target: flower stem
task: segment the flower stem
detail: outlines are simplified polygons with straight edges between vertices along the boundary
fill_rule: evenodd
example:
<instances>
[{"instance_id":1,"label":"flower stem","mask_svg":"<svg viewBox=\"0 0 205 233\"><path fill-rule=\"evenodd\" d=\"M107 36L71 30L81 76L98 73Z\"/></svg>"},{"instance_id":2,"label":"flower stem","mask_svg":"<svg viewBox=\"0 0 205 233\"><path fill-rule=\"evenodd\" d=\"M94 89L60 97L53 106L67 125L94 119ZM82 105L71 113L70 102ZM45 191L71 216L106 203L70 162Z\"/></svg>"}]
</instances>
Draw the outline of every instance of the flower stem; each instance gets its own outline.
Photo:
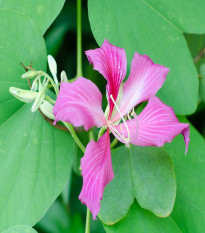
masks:
<instances>
[{"instance_id":1,"label":"flower stem","mask_svg":"<svg viewBox=\"0 0 205 233\"><path fill-rule=\"evenodd\" d=\"M115 138L110 145L111 149L113 149L116 145L118 143L118 139L116 138Z\"/></svg>"},{"instance_id":2,"label":"flower stem","mask_svg":"<svg viewBox=\"0 0 205 233\"><path fill-rule=\"evenodd\" d=\"M90 233L90 227L91 217L91 213L89 209L87 208L86 222L86 226L85 233Z\"/></svg>"},{"instance_id":3,"label":"flower stem","mask_svg":"<svg viewBox=\"0 0 205 233\"><path fill-rule=\"evenodd\" d=\"M104 133L107 129L107 126L105 126L101 128L98 134L98 141L99 139Z\"/></svg>"},{"instance_id":4,"label":"flower stem","mask_svg":"<svg viewBox=\"0 0 205 233\"><path fill-rule=\"evenodd\" d=\"M85 147L84 146L76 134L76 133L72 125L66 122L63 122L64 124L68 129L70 131L71 135L76 143L82 151L84 154L85 152Z\"/></svg>"},{"instance_id":5,"label":"flower stem","mask_svg":"<svg viewBox=\"0 0 205 233\"><path fill-rule=\"evenodd\" d=\"M78 77L83 76L82 71L82 27L81 22L82 24L81 17L81 0L77 0L77 73L76 77Z\"/></svg>"},{"instance_id":6,"label":"flower stem","mask_svg":"<svg viewBox=\"0 0 205 233\"><path fill-rule=\"evenodd\" d=\"M48 74L43 71L38 71L38 74L43 76L47 78L51 83L55 91L56 95L57 96L58 96L59 90L58 85L56 85L56 84L53 80Z\"/></svg>"},{"instance_id":7,"label":"flower stem","mask_svg":"<svg viewBox=\"0 0 205 233\"><path fill-rule=\"evenodd\" d=\"M86 224L85 233L90 233L90 227L91 217L91 213L88 207L87 206L86 220ZM89 133L89 141L93 140L94 139L94 135L92 130L90 130Z\"/></svg>"},{"instance_id":8,"label":"flower stem","mask_svg":"<svg viewBox=\"0 0 205 233\"><path fill-rule=\"evenodd\" d=\"M81 11L81 0L77 0L77 73L76 78L83 76L82 69L82 30ZM77 136L72 126L73 125L68 124L71 134L79 147L80 147L84 154L85 152L85 148L82 144L78 137L76 139L76 137L74 138L74 136ZM87 208L86 222L86 226L85 233L90 233L90 227L91 213L89 209ZM90 140L94 139L93 138L93 134L91 130L89 134ZM73 131L74 133L74 134L72 133Z\"/></svg>"}]
</instances>

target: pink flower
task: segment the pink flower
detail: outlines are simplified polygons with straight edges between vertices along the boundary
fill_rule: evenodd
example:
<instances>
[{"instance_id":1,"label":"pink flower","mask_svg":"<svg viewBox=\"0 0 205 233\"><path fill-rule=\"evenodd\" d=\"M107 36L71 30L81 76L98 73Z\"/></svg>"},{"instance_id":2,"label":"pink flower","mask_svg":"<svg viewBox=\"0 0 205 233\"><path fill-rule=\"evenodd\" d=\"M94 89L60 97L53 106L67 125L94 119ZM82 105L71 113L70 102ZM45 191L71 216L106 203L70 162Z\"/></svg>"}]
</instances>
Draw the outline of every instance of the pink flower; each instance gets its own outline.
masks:
<instances>
[{"instance_id":1,"label":"pink flower","mask_svg":"<svg viewBox=\"0 0 205 233\"><path fill-rule=\"evenodd\" d=\"M81 77L72 83L61 83L60 91L54 109L55 122L59 120L68 122L76 127L83 126L87 130L94 126L101 127L106 126L107 130L105 134L101 136L98 142L92 141L87 145L85 154L81 161L82 174L83 178L83 186L79 198L91 211L95 220L100 208L100 204L105 186L113 179L114 175L112 167L109 130L113 133L115 137L123 143L127 144L131 143L140 146L156 146L161 147L167 142L171 142L175 136L181 133L183 134L186 146L186 154L189 142L189 124L180 123L174 113L173 109L163 103L155 95L165 81L169 69L161 65L154 64L148 56L135 53L132 61L130 74L128 79L123 85L122 82L126 75L127 63L126 55L124 49L116 47L105 40L101 48L85 51L90 63L93 63L94 69L99 71L107 81L106 89L109 106L104 114L101 106L102 96L96 85L89 80ZM145 100L149 102L138 116L131 110L137 105ZM119 124L120 120L123 123ZM126 116L128 120L125 120Z\"/></svg>"}]
</instances>

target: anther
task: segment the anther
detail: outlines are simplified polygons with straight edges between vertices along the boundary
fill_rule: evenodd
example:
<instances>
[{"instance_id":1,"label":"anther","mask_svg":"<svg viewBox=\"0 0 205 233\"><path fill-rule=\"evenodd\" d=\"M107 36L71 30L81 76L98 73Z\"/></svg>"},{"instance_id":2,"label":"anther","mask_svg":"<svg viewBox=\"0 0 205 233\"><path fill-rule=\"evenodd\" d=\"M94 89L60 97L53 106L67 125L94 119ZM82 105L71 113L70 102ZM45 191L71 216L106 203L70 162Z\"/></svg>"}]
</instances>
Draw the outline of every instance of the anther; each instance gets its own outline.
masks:
<instances>
[{"instance_id":1,"label":"anther","mask_svg":"<svg viewBox=\"0 0 205 233\"><path fill-rule=\"evenodd\" d=\"M134 109L133 107L131 114L131 116L136 117L137 116L134 110Z\"/></svg>"}]
</instances>

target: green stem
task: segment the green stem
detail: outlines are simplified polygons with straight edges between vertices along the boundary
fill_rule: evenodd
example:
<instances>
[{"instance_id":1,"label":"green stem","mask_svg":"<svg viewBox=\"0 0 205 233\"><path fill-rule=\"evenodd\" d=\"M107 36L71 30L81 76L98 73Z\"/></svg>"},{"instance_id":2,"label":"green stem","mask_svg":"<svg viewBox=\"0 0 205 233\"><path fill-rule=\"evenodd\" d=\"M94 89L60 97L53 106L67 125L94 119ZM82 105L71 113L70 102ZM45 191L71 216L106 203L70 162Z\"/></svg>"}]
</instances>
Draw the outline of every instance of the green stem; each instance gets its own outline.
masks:
<instances>
[{"instance_id":1,"label":"green stem","mask_svg":"<svg viewBox=\"0 0 205 233\"><path fill-rule=\"evenodd\" d=\"M53 99L46 95L45 98L45 100L49 101L51 104L55 104L56 100L55 102Z\"/></svg>"},{"instance_id":2,"label":"green stem","mask_svg":"<svg viewBox=\"0 0 205 233\"><path fill-rule=\"evenodd\" d=\"M86 222L86 226L85 233L90 233L90 227L91 217L91 213L89 209L87 208Z\"/></svg>"},{"instance_id":3,"label":"green stem","mask_svg":"<svg viewBox=\"0 0 205 233\"><path fill-rule=\"evenodd\" d=\"M77 0L77 73L76 78L83 76L82 69L82 37L81 12L81 0ZM78 137L77 138L74 136L77 136L71 125L69 123L69 129L74 139L83 152L85 153L85 148L80 141ZM87 208L86 222L86 226L85 233L90 233L90 227L91 213L89 209ZM93 138L93 134L91 130L89 134L90 140L94 139ZM71 132L73 129L74 134Z\"/></svg>"},{"instance_id":4,"label":"green stem","mask_svg":"<svg viewBox=\"0 0 205 233\"><path fill-rule=\"evenodd\" d=\"M89 141L94 140L94 135L92 129L89 131Z\"/></svg>"},{"instance_id":5,"label":"green stem","mask_svg":"<svg viewBox=\"0 0 205 233\"><path fill-rule=\"evenodd\" d=\"M90 227L91 217L91 213L89 209L90 208L87 208L86 219L86 224L85 233L90 233ZM89 139L90 141L94 139L94 135L92 130L90 130L89 133Z\"/></svg>"},{"instance_id":6,"label":"green stem","mask_svg":"<svg viewBox=\"0 0 205 233\"><path fill-rule=\"evenodd\" d=\"M98 134L98 141L99 139L104 133L107 129L107 126L105 126L101 128Z\"/></svg>"},{"instance_id":7,"label":"green stem","mask_svg":"<svg viewBox=\"0 0 205 233\"><path fill-rule=\"evenodd\" d=\"M81 0L77 0L77 73L76 77L78 77L83 76L82 71L82 27L81 22L82 24L81 17Z\"/></svg>"},{"instance_id":8,"label":"green stem","mask_svg":"<svg viewBox=\"0 0 205 233\"><path fill-rule=\"evenodd\" d=\"M85 147L84 146L76 134L76 133L72 125L66 122L63 122L64 124L68 129L70 131L71 135L76 143L82 151L84 154L85 152Z\"/></svg>"},{"instance_id":9,"label":"green stem","mask_svg":"<svg viewBox=\"0 0 205 233\"><path fill-rule=\"evenodd\" d=\"M115 147L118 142L118 140L119 139L115 138L110 145L111 149Z\"/></svg>"}]
</instances>

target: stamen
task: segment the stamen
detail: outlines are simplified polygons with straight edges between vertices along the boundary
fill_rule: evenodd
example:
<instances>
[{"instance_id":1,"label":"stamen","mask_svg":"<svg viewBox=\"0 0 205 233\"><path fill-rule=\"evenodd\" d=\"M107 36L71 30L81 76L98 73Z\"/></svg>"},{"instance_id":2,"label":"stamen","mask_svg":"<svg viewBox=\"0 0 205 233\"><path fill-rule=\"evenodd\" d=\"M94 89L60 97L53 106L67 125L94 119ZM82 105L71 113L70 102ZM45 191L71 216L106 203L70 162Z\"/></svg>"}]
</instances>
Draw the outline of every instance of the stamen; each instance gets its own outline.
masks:
<instances>
[{"instance_id":1,"label":"stamen","mask_svg":"<svg viewBox=\"0 0 205 233\"><path fill-rule=\"evenodd\" d=\"M119 133L114 124L110 121L107 123L109 123L109 127L113 129L114 133L116 133L117 137L119 137L119 139L123 139L127 145L130 141L130 132L127 124L118 107L112 95L110 95L110 97L114 104L119 114L125 125L126 130L127 130L128 135L127 139L124 135L124 132L122 128L121 124L120 124L122 135Z\"/></svg>"},{"instance_id":2,"label":"stamen","mask_svg":"<svg viewBox=\"0 0 205 233\"><path fill-rule=\"evenodd\" d=\"M130 113L130 111L127 115L129 121L130 120L132 119L130 115L129 116Z\"/></svg>"},{"instance_id":3,"label":"stamen","mask_svg":"<svg viewBox=\"0 0 205 233\"><path fill-rule=\"evenodd\" d=\"M123 138L125 138L124 133L124 131L122 127L122 124L120 124L120 128L122 133Z\"/></svg>"},{"instance_id":4,"label":"stamen","mask_svg":"<svg viewBox=\"0 0 205 233\"><path fill-rule=\"evenodd\" d=\"M136 117L137 116L134 110L134 109L133 107L131 114L131 116Z\"/></svg>"},{"instance_id":5,"label":"stamen","mask_svg":"<svg viewBox=\"0 0 205 233\"><path fill-rule=\"evenodd\" d=\"M128 120L132 120L132 116L134 118L138 116L136 114L133 107L132 111L128 112L127 116L128 118ZM130 117L130 115L131 115L131 116Z\"/></svg>"}]
</instances>

